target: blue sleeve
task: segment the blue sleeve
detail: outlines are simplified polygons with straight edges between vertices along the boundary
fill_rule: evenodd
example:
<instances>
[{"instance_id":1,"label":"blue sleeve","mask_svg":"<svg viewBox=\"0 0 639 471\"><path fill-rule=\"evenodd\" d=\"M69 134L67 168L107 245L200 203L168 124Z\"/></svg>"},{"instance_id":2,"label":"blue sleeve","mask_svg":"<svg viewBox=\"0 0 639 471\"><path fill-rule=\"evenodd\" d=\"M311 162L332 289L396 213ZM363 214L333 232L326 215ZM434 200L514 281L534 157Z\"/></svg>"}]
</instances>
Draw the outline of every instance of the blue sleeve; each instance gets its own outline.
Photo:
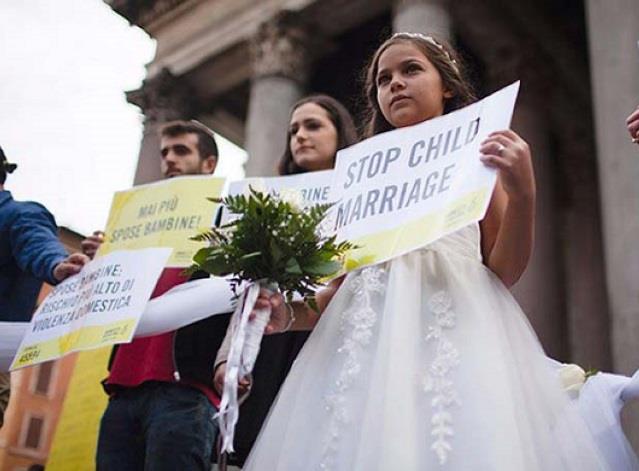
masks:
<instances>
[{"instance_id":1,"label":"blue sleeve","mask_svg":"<svg viewBox=\"0 0 639 471\"><path fill-rule=\"evenodd\" d=\"M54 218L43 206L36 203L26 202L21 204L20 211L10 227L10 237L13 254L20 269L31 274L41 280L56 285L58 281L53 278L53 270L57 264L67 257L67 252L57 237L57 228Z\"/></svg>"}]
</instances>

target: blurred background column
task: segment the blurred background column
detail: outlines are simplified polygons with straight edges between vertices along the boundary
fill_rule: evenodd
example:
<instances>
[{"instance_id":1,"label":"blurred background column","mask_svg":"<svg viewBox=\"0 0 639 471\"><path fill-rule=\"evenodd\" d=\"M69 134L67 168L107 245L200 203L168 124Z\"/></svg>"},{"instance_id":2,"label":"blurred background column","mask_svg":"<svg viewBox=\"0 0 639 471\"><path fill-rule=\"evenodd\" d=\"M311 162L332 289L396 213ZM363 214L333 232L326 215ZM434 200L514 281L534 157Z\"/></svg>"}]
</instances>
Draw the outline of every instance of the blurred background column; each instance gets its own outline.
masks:
<instances>
[{"instance_id":1,"label":"blurred background column","mask_svg":"<svg viewBox=\"0 0 639 471\"><path fill-rule=\"evenodd\" d=\"M309 38L308 31L296 13L283 11L261 25L251 45L253 77L251 81L248 114L246 125L246 148L249 157L246 166L247 176L267 176L276 174L277 163L286 148L285 134L289 124L290 107L304 95L310 61Z\"/></svg>"},{"instance_id":2,"label":"blurred background column","mask_svg":"<svg viewBox=\"0 0 639 471\"><path fill-rule=\"evenodd\" d=\"M155 76L144 80L142 85L139 89L127 92L126 97L128 102L140 107L144 115L144 127L137 168L134 181L135 185L156 181L162 178L160 170L160 154L158 130L166 121L189 119L193 117L194 101L188 85L172 74L166 67Z\"/></svg>"},{"instance_id":3,"label":"blurred background column","mask_svg":"<svg viewBox=\"0 0 639 471\"><path fill-rule=\"evenodd\" d=\"M448 0L395 0L393 7L393 16L392 23L394 32L411 32L427 34L431 34L439 38L447 41L451 41L451 20L448 8Z\"/></svg>"},{"instance_id":4,"label":"blurred background column","mask_svg":"<svg viewBox=\"0 0 639 471\"><path fill-rule=\"evenodd\" d=\"M621 0L614 2L599 0L587 0L586 4L595 129L602 211L604 250L607 284L610 306L613 365L615 371L630 374L639 368L639 259L639 146L631 143L624 120L639 103L639 53L637 46L639 27L639 9L635 0ZM625 409L624 415L626 430L635 450L639 449L639 405L635 402Z\"/></svg>"}]
</instances>

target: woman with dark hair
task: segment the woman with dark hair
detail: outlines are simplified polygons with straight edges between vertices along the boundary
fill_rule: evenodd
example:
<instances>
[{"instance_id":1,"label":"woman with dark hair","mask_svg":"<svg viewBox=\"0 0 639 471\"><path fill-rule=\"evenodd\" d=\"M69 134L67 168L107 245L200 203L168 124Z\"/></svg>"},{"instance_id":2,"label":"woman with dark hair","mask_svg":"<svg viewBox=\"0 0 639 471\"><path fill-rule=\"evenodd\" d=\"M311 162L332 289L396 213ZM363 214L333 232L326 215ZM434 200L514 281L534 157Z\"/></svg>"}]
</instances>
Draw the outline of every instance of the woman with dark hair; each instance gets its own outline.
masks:
<instances>
[{"instance_id":1,"label":"woman with dark hair","mask_svg":"<svg viewBox=\"0 0 639 471\"><path fill-rule=\"evenodd\" d=\"M286 135L287 141L286 149L278 165L279 175L287 175L326 170L333 168L337 151L357 142L357 133L352 117L343 105L332 97L325 95L312 95L302 99L293 105ZM242 464L253 444L270 407L294 360L308 337L307 329L297 328L298 332L288 332L273 336L265 336L262 341L259 355L254 366L252 384L246 379L240 380L239 387L240 394L246 394L250 389L250 395L242 405L240 416L235 435L234 446L236 452L231 461L235 464ZM218 392L222 392L230 337L227 335L216 359L214 383ZM295 303L295 311L301 322L311 325L315 323L318 314L302 303ZM328 286L318 298L318 303L331 296L338 286L337 282Z\"/></svg>"},{"instance_id":2,"label":"woman with dark hair","mask_svg":"<svg viewBox=\"0 0 639 471\"><path fill-rule=\"evenodd\" d=\"M351 115L339 101L327 95L311 95L300 100L292 106L290 124L287 132L286 149L278 165L278 171L280 175L289 175L333 168L336 152L357 142L357 133ZM313 140L313 145L299 143L305 140Z\"/></svg>"}]
</instances>

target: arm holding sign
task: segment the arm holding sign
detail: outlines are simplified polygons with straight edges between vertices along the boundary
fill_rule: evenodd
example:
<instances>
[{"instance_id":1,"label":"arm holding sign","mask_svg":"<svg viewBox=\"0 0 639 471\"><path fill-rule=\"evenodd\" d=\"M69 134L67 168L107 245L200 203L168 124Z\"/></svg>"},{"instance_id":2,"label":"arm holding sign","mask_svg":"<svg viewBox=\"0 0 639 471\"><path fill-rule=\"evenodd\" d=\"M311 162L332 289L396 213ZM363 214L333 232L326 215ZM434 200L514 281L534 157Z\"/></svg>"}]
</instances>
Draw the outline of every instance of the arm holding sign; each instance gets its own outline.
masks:
<instances>
[{"instance_id":1,"label":"arm holding sign","mask_svg":"<svg viewBox=\"0 0 639 471\"><path fill-rule=\"evenodd\" d=\"M13 253L17 264L22 271L30 273L36 278L54 285L73 275L77 274L89 260L84 254L76 253L69 256L57 237L57 227L52 215L42 206L36 203L27 202L21 204L19 215L9 227L9 236Z\"/></svg>"},{"instance_id":2,"label":"arm holding sign","mask_svg":"<svg viewBox=\"0 0 639 471\"><path fill-rule=\"evenodd\" d=\"M482 155L481 160L488 166L498 170L498 181L485 219L481 222L482 242L482 254L486 265L509 287L513 286L523 274L531 255L534 237L535 183L530 150L528 145L521 137L511 130L491 133L480 148Z\"/></svg>"}]
</instances>

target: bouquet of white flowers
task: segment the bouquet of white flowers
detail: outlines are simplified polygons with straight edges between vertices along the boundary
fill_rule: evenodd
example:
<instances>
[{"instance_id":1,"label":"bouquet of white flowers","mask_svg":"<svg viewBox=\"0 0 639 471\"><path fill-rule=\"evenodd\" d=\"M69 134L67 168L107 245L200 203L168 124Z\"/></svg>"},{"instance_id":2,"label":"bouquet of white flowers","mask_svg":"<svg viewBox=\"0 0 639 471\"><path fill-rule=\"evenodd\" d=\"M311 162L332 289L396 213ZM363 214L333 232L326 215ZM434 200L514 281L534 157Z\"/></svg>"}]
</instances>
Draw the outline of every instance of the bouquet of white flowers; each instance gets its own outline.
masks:
<instances>
[{"instance_id":1,"label":"bouquet of white flowers","mask_svg":"<svg viewBox=\"0 0 639 471\"><path fill-rule=\"evenodd\" d=\"M226 370L224 389L218 417L223 438L222 451L233 451L232 443L235 425L239 416L239 408L237 400L237 380L251 373L270 314L268 310L256 311L254 318L249 318L262 287L273 291L280 290L289 303L297 292L316 311L315 291L322 281L336 274L343 267L340 258L354 246L347 242L337 243L334 235L323 235L319 228L331 205L324 204L302 209L294 202L250 189L249 194L210 200L223 203L226 209L235 216L229 223L196 236L194 240L209 241L209 247L203 248L196 253L191 271L201 270L217 276L231 276L232 287L239 301L230 326L232 338ZM242 285L245 289L238 295L237 290Z\"/></svg>"}]
</instances>

